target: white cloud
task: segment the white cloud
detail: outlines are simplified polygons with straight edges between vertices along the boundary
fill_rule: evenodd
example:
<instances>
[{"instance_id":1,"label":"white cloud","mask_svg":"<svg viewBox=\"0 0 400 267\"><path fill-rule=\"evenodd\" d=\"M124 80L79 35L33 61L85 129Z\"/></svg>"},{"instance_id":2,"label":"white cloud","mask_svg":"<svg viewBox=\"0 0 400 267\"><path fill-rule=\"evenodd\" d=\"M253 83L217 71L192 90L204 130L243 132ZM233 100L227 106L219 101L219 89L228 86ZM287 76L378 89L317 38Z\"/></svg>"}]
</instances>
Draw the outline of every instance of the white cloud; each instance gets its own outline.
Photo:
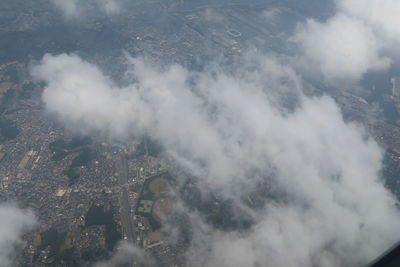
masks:
<instances>
[{"instance_id":1,"label":"white cloud","mask_svg":"<svg viewBox=\"0 0 400 267\"><path fill-rule=\"evenodd\" d=\"M320 70L324 77L328 80L343 80L356 81L360 80L365 73L372 70L382 70L387 69L390 65L390 59L380 55L382 45L373 32L363 21L340 14L330 19L325 23L318 22L310 18L306 24L299 27L294 38L295 41L301 43L304 55L307 61L307 64L311 64L312 69Z\"/></svg>"},{"instance_id":2,"label":"white cloud","mask_svg":"<svg viewBox=\"0 0 400 267\"><path fill-rule=\"evenodd\" d=\"M110 15L115 14L120 12L121 8L119 0L100 0L99 3L101 9L108 15Z\"/></svg>"},{"instance_id":3,"label":"white cloud","mask_svg":"<svg viewBox=\"0 0 400 267\"><path fill-rule=\"evenodd\" d=\"M28 231L33 229L36 225L36 220L32 212L28 210L22 210L14 205L8 204L0 204L0 266L3 267L11 266L15 258L15 251L16 247L25 245L22 239L22 235Z\"/></svg>"},{"instance_id":4,"label":"white cloud","mask_svg":"<svg viewBox=\"0 0 400 267\"><path fill-rule=\"evenodd\" d=\"M56 7L62 11L65 16L69 18L76 17L80 15L79 2L79 0L52 0L52 2Z\"/></svg>"},{"instance_id":5,"label":"white cloud","mask_svg":"<svg viewBox=\"0 0 400 267\"><path fill-rule=\"evenodd\" d=\"M277 19L281 12L280 10L276 8L272 8L262 12L262 16L266 21L266 22L270 23L274 23L276 19Z\"/></svg>"},{"instance_id":6,"label":"white cloud","mask_svg":"<svg viewBox=\"0 0 400 267\"><path fill-rule=\"evenodd\" d=\"M384 70L388 68L398 53L397 48L400 43L400 28L397 22L398 13L400 12L400 5L399 1L385 0L336 0L337 10L335 15L323 22L319 22L309 18L306 23L300 24L293 38L293 40L299 44L302 51L301 61L303 67L310 68L314 75L321 74L326 81L331 82L343 81L352 83L357 82L369 71Z\"/></svg>"},{"instance_id":7,"label":"white cloud","mask_svg":"<svg viewBox=\"0 0 400 267\"><path fill-rule=\"evenodd\" d=\"M131 90L127 87L124 91L116 88L112 81L105 77L98 68L88 63L83 61L77 56L62 55L57 57L46 55L43 59L42 64L33 70L33 75L39 79L48 80L49 85L43 94L43 99L46 105L47 110L58 114L61 120L65 121L69 126L79 130L86 131L102 129L108 135L123 139L127 137L132 129L138 129L142 134L141 130L147 128L150 119L148 114L147 107L141 100L137 90ZM52 74L51 81L47 78ZM85 72L85 78L81 75Z\"/></svg>"},{"instance_id":8,"label":"white cloud","mask_svg":"<svg viewBox=\"0 0 400 267\"><path fill-rule=\"evenodd\" d=\"M213 23L217 23L219 24L224 22L225 20L225 19L222 14L219 13L213 9L209 8L207 8L203 13L204 19L208 22Z\"/></svg>"},{"instance_id":9,"label":"white cloud","mask_svg":"<svg viewBox=\"0 0 400 267\"><path fill-rule=\"evenodd\" d=\"M143 264L150 266L153 261L149 255L143 250L131 244L125 242L121 242L118 246L115 253L111 258L106 261L96 263L93 267L114 267L129 263L134 263L134 266L143 266Z\"/></svg>"},{"instance_id":10,"label":"white cloud","mask_svg":"<svg viewBox=\"0 0 400 267\"><path fill-rule=\"evenodd\" d=\"M79 18L89 13L93 13L94 11L99 12L103 12L107 15L111 15L119 13L121 9L121 0L95 0L91 1L81 0L51 0L54 6L60 10L66 18L70 19L74 19Z\"/></svg>"},{"instance_id":11,"label":"white cloud","mask_svg":"<svg viewBox=\"0 0 400 267\"><path fill-rule=\"evenodd\" d=\"M79 131L100 132L122 139L135 134L145 133L158 140L165 146L169 155L196 174L221 195L236 200L235 205L240 205L240 199L256 188L259 181L266 181L286 198L277 202L272 200L256 213L250 210L246 216L251 216L255 224L249 231L223 233L199 222L198 218L191 221L201 226L195 228L193 243L188 252L188 261L194 266L272 266L303 267L315 266L330 267L363 265L400 239L400 214L394 204L395 199L384 187L379 177L383 152L361 127L343 121L340 110L330 97L307 98L301 93L302 80L292 69L268 57L259 54L248 57L230 72L214 67L203 73L195 73L176 65L161 68L139 59L129 59L133 66L132 74L135 82L125 88L118 88L94 66L73 55L45 56L40 64L32 69L32 75L48 83L42 95L47 109L68 125L74 125Z\"/></svg>"},{"instance_id":12,"label":"white cloud","mask_svg":"<svg viewBox=\"0 0 400 267\"><path fill-rule=\"evenodd\" d=\"M338 9L342 12L351 15L364 21L373 28L373 29L379 37L384 38L386 42L395 42L400 45L400 26L398 22L398 15L400 11L400 2L395 0L337 0Z\"/></svg>"}]
</instances>

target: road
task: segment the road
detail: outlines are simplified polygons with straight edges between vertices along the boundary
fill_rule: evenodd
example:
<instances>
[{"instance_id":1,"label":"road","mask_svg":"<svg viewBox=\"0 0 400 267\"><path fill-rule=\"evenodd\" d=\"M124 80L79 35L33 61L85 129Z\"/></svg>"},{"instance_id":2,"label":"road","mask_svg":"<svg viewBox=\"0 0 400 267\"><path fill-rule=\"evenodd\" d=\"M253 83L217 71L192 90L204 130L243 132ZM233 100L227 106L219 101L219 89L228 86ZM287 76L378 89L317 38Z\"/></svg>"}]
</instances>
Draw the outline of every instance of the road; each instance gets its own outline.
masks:
<instances>
[{"instance_id":1,"label":"road","mask_svg":"<svg viewBox=\"0 0 400 267\"><path fill-rule=\"evenodd\" d=\"M127 237L127 241L134 243L135 239L132 219L131 214L127 188L128 182L128 169L127 160L124 154L121 152L115 160L116 164L118 179L119 184L121 192L119 198L120 207L121 221L123 233L124 236Z\"/></svg>"}]
</instances>

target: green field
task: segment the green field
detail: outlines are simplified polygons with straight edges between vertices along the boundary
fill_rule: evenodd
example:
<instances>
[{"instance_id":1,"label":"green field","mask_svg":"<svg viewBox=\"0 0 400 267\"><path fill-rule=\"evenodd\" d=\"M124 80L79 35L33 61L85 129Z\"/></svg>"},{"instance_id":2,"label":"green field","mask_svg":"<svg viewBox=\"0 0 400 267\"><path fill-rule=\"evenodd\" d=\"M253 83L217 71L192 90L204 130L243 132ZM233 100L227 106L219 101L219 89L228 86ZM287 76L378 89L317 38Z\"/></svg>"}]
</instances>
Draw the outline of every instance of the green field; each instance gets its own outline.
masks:
<instances>
[{"instance_id":1,"label":"green field","mask_svg":"<svg viewBox=\"0 0 400 267\"><path fill-rule=\"evenodd\" d=\"M173 213L173 208L171 195L172 191L170 183L171 179L170 175L167 173L154 176L147 179L144 184L142 190L136 210L136 214L143 216L148 217L150 222L155 230L156 229L161 226L161 222L166 219L170 217Z\"/></svg>"},{"instance_id":2,"label":"green field","mask_svg":"<svg viewBox=\"0 0 400 267\"><path fill-rule=\"evenodd\" d=\"M149 191L155 195L158 195L163 193L167 193L169 188L168 182L163 178L162 177L158 177L154 179L148 184L148 187Z\"/></svg>"}]
</instances>

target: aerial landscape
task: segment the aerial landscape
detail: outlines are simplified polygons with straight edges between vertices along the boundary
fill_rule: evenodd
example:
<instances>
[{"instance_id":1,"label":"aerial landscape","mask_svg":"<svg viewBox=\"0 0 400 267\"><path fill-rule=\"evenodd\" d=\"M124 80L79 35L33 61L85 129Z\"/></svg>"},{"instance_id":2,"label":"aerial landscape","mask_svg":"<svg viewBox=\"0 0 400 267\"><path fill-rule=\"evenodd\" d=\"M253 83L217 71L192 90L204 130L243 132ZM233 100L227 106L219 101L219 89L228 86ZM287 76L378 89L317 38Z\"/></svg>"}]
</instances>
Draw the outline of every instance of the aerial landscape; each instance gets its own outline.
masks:
<instances>
[{"instance_id":1,"label":"aerial landscape","mask_svg":"<svg viewBox=\"0 0 400 267\"><path fill-rule=\"evenodd\" d=\"M400 243L400 1L392 0L0 0L0 267L24 266L171 267L399 267L400 261L378 265L375 260Z\"/></svg>"}]
</instances>

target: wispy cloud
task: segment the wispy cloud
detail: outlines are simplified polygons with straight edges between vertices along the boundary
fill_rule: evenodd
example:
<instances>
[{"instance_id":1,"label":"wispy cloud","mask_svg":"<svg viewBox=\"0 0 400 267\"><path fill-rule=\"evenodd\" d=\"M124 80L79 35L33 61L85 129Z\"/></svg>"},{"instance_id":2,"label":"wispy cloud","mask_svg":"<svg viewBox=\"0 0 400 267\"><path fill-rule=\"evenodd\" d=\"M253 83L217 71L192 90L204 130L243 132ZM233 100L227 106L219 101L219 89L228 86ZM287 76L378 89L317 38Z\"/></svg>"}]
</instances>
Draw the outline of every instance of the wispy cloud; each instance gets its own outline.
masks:
<instances>
[{"instance_id":1,"label":"wispy cloud","mask_svg":"<svg viewBox=\"0 0 400 267\"><path fill-rule=\"evenodd\" d=\"M153 260L148 253L134 245L125 242L121 242L118 246L114 255L109 259L105 261L99 262L94 265L94 267L111 267L120 266L129 263L133 263L137 266L149 266L153 265Z\"/></svg>"},{"instance_id":2,"label":"wispy cloud","mask_svg":"<svg viewBox=\"0 0 400 267\"><path fill-rule=\"evenodd\" d=\"M121 0L96 0L92 1L74 0L51 0L52 4L62 12L64 16L68 19L74 19L83 17L87 15L88 13L99 12L105 13L107 15L111 15L119 13L121 9Z\"/></svg>"}]
</instances>

